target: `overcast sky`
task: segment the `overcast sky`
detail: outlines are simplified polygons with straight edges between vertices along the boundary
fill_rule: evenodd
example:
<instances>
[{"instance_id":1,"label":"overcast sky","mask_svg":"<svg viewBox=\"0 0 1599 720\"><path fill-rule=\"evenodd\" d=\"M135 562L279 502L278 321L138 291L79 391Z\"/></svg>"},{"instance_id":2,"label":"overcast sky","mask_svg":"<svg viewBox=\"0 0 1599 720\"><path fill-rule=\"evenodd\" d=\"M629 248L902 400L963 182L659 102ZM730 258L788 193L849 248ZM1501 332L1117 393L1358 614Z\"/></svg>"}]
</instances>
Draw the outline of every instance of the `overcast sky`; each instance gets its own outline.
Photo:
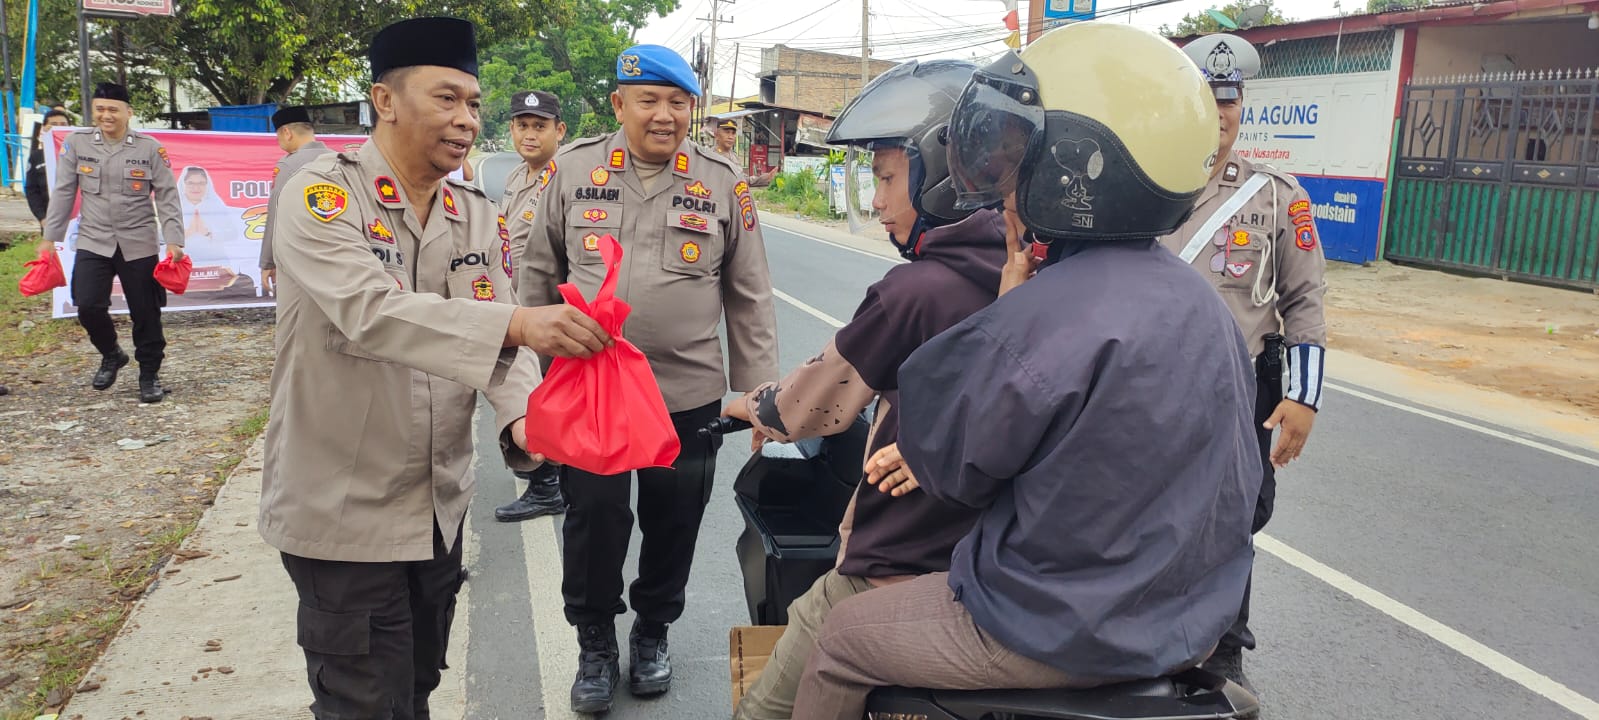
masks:
<instances>
[{"instance_id":1,"label":"overcast sky","mask_svg":"<svg viewBox=\"0 0 1599 720\"><path fill-rule=\"evenodd\" d=\"M735 89L738 96L755 95L761 48L779 44L859 55L862 0L738 0L732 5L723 0L721 15L734 21L718 28L717 68L714 81L716 94L726 95ZM896 60L913 58L989 58L1003 52L1005 4L1000 0L869 0L872 17L869 27L874 58ZM683 0L679 10L666 17L655 19L637 33L640 42L666 45L688 55L694 35L702 33L709 42L709 24L701 19L709 16L712 0ZM1186 14L1225 4L1225 0L1179 0L1163 5L1104 17L1106 21L1126 22L1155 31L1163 23L1174 24ZM1277 5L1290 19L1299 20L1336 15L1333 0L1277 0ZM1111 13L1148 0L1098 0L1098 13ZM1359 0L1347 0L1346 10L1366 5ZM1025 24L1027 2L1019 3ZM737 73L732 72L737 55Z\"/></svg>"}]
</instances>

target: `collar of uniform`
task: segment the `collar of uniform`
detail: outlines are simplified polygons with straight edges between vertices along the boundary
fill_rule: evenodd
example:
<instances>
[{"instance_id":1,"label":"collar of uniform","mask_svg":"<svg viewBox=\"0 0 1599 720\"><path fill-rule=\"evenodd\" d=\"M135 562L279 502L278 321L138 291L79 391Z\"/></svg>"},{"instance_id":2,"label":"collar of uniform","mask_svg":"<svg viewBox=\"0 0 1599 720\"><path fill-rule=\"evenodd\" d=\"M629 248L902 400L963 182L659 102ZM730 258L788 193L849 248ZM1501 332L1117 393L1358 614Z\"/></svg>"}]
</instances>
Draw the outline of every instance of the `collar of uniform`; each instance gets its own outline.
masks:
<instances>
[{"instance_id":1,"label":"collar of uniform","mask_svg":"<svg viewBox=\"0 0 1599 720\"><path fill-rule=\"evenodd\" d=\"M508 193L513 193L526 187L536 180L537 175L524 159L512 172L507 178L505 187ZM540 173L549 164L547 163L539 168Z\"/></svg>"},{"instance_id":2,"label":"collar of uniform","mask_svg":"<svg viewBox=\"0 0 1599 720\"><path fill-rule=\"evenodd\" d=\"M1230 187L1240 187L1248 176L1252 174L1252 165L1245 159L1234 152L1229 157L1226 164L1217 176L1220 184Z\"/></svg>"},{"instance_id":3,"label":"collar of uniform","mask_svg":"<svg viewBox=\"0 0 1599 720\"><path fill-rule=\"evenodd\" d=\"M137 133L134 129L130 128L127 132L124 138L123 145L130 146L134 144ZM93 131L93 143L100 145L105 145L103 131L97 129Z\"/></svg>"},{"instance_id":4,"label":"collar of uniform","mask_svg":"<svg viewBox=\"0 0 1599 720\"><path fill-rule=\"evenodd\" d=\"M612 173L627 171L631 166L631 152L628 148L624 130L617 130L612 136L606 147L605 153L599 166Z\"/></svg>"},{"instance_id":5,"label":"collar of uniform","mask_svg":"<svg viewBox=\"0 0 1599 720\"><path fill-rule=\"evenodd\" d=\"M354 152L354 157L363 169L363 175L366 179L366 187L350 190L370 194L378 200L378 205L387 209L402 212L411 205L404 188L396 179L392 169L375 142L369 140ZM392 184L399 199L399 202L385 202L378 186L385 180Z\"/></svg>"},{"instance_id":6,"label":"collar of uniform","mask_svg":"<svg viewBox=\"0 0 1599 720\"><path fill-rule=\"evenodd\" d=\"M671 170L680 177L689 178L689 173L692 164L698 161L693 151L694 145L685 138L668 164Z\"/></svg>"},{"instance_id":7,"label":"collar of uniform","mask_svg":"<svg viewBox=\"0 0 1599 720\"><path fill-rule=\"evenodd\" d=\"M329 150L328 146L317 140L313 140L300 147L294 154L310 152L319 152Z\"/></svg>"},{"instance_id":8,"label":"collar of uniform","mask_svg":"<svg viewBox=\"0 0 1599 720\"><path fill-rule=\"evenodd\" d=\"M466 222L463 198L466 192L459 188L454 188L450 179L446 177L441 183L434 202L435 206L433 213L435 217L441 213L450 220L456 222Z\"/></svg>"}]
</instances>

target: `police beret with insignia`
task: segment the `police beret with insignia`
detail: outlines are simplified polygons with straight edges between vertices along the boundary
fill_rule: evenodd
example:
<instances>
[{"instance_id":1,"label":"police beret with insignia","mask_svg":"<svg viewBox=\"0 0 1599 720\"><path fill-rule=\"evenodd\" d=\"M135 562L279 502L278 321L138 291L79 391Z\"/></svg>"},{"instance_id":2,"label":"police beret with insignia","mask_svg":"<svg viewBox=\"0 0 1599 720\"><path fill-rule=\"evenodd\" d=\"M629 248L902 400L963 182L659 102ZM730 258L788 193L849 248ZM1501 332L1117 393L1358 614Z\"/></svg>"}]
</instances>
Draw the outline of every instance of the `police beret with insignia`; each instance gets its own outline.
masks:
<instances>
[{"instance_id":1,"label":"police beret with insignia","mask_svg":"<svg viewBox=\"0 0 1599 720\"><path fill-rule=\"evenodd\" d=\"M93 93L93 99L101 99L114 100L129 103L131 102L130 94L125 86L116 83L106 82L100 82L96 87Z\"/></svg>"},{"instance_id":2,"label":"police beret with insignia","mask_svg":"<svg viewBox=\"0 0 1599 720\"><path fill-rule=\"evenodd\" d=\"M309 124L312 122L308 109L303 106L290 106L279 109L273 114L271 119L274 131L290 124L301 123Z\"/></svg>"},{"instance_id":3,"label":"police beret with insignia","mask_svg":"<svg viewBox=\"0 0 1599 720\"><path fill-rule=\"evenodd\" d=\"M732 120L722 120L715 125L719 129L737 129L737 124Z\"/></svg>"},{"instance_id":4,"label":"police beret with insignia","mask_svg":"<svg viewBox=\"0 0 1599 720\"><path fill-rule=\"evenodd\" d=\"M478 73L477 48L475 38L475 27L470 21L447 17L424 17L397 22L382 29L373 38L368 54L373 82L378 82L383 75L392 70L415 66L438 66L456 69L476 77Z\"/></svg>"},{"instance_id":5,"label":"police beret with insignia","mask_svg":"<svg viewBox=\"0 0 1599 720\"><path fill-rule=\"evenodd\" d=\"M702 93L694 72L685 59L671 49L659 45L641 44L629 48L619 55L616 68L617 80L620 85L630 84L675 86L697 97Z\"/></svg>"},{"instance_id":6,"label":"police beret with insignia","mask_svg":"<svg viewBox=\"0 0 1599 720\"><path fill-rule=\"evenodd\" d=\"M535 115L551 119L559 120L561 116L560 102L558 97L554 94L542 91L535 90L516 93L512 98L511 109L511 116L516 117L524 115Z\"/></svg>"}]
</instances>

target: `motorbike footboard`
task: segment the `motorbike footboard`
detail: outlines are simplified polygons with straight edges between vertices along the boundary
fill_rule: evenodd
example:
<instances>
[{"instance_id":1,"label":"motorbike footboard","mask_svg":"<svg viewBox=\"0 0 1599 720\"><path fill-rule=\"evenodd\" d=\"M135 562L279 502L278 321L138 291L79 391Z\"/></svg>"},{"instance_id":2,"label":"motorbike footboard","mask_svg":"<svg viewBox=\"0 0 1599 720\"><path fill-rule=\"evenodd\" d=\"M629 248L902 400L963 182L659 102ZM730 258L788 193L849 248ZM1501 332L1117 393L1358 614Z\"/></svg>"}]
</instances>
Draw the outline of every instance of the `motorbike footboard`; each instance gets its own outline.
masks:
<instances>
[{"instance_id":1,"label":"motorbike footboard","mask_svg":"<svg viewBox=\"0 0 1599 720\"><path fill-rule=\"evenodd\" d=\"M1246 720L1257 717L1259 708L1255 698L1237 686L1217 678L1217 683L1183 674L1176 677L1132 682L1087 689L1001 690L952 691L879 687L868 699L866 718L923 717L936 720Z\"/></svg>"}]
</instances>

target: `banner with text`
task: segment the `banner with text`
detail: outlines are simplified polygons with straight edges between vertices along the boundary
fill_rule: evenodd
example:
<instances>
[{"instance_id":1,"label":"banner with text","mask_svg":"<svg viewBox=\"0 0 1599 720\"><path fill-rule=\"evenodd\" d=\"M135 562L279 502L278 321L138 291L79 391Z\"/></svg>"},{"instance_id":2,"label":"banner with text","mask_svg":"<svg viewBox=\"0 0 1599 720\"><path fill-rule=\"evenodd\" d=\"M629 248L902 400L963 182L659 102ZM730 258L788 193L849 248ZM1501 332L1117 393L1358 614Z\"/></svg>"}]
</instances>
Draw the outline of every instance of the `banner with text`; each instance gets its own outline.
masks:
<instances>
[{"instance_id":1,"label":"banner with text","mask_svg":"<svg viewBox=\"0 0 1599 720\"><path fill-rule=\"evenodd\" d=\"M260 250L275 163L284 156L273 134L189 131L140 130L163 144L177 184L187 254L194 260L190 284L184 295L168 294L166 311L273 306L274 298L262 290L259 266ZM57 245L64 268L70 278L76 253L78 223L76 206L63 243ZM54 317L76 316L68 288L55 289L51 305ZM365 143L366 136L320 136L333 150L355 150ZM62 128L48 133L47 157L57 158L63 140L73 130ZM112 312L126 313L126 306L119 282L113 284ZM46 162L49 185L56 186L57 162Z\"/></svg>"},{"instance_id":2,"label":"banner with text","mask_svg":"<svg viewBox=\"0 0 1599 720\"><path fill-rule=\"evenodd\" d=\"M1251 80L1246 85L1236 152L1244 158L1295 174L1310 195L1325 254L1330 259L1359 263L1375 260L1393 127L1393 111L1398 84L1396 72L1381 72Z\"/></svg>"}]
</instances>

